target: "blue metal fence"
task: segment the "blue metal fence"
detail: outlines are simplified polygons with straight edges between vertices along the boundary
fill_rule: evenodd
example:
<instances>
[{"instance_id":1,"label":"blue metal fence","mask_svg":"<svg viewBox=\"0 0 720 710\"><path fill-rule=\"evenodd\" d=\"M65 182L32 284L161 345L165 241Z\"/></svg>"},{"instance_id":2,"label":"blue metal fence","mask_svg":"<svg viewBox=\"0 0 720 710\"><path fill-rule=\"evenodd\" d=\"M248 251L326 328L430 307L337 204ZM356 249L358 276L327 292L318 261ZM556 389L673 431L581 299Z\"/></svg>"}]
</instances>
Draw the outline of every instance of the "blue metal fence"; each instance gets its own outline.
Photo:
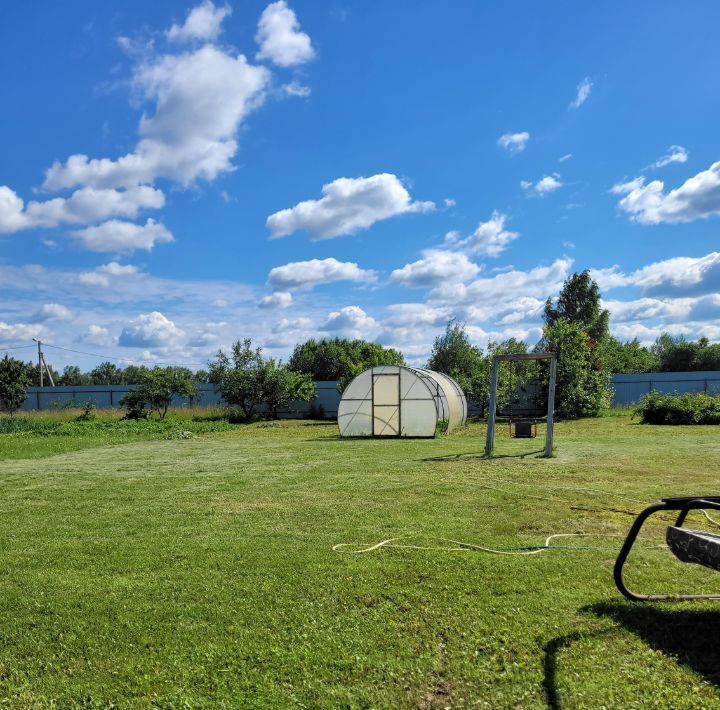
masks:
<instances>
[{"instance_id":1,"label":"blue metal fence","mask_svg":"<svg viewBox=\"0 0 720 710\"><path fill-rule=\"evenodd\" d=\"M703 372L661 372L630 374L616 374L612 376L612 383L614 391L613 400L613 406L628 406L636 403L646 394L653 390L666 394L677 393L705 392L713 394L720 394L720 371L705 371Z\"/></svg>"},{"instance_id":2,"label":"blue metal fence","mask_svg":"<svg viewBox=\"0 0 720 710\"><path fill-rule=\"evenodd\" d=\"M632 374L616 374L612 376L613 406L627 406L637 403L643 395L653 390L665 393L707 392L720 395L720 371L700 372L663 372ZM66 406L80 406L91 401L100 409L119 407L119 400L135 386L129 385L96 386L29 387L27 399L20 409L27 411L57 409ZM316 381L316 397L310 402L294 402L286 409L279 412L280 416L286 418L313 416L336 418L340 399L336 381ZM218 406L224 404L212 384L198 385L199 397L195 401L179 398L172 402L174 406Z\"/></svg>"},{"instance_id":3,"label":"blue metal fence","mask_svg":"<svg viewBox=\"0 0 720 710\"><path fill-rule=\"evenodd\" d=\"M82 406L90 401L99 409L105 409L119 407L119 403L123 396L136 387L132 385L99 385L90 386L29 387L27 391L27 397L20 410L28 411L49 410L72 406ZM310 415L336 419L340 397L336 381L316 381L316 396L309 402L293 402L288 408L279 411L279 416L285 418L300 418ZM200 384L198 388L198 398L192 401L186 398L175 398L172 406L199 406L204 407L219 406L224 403L212 384Z\"/></svg>"}]
</instances>

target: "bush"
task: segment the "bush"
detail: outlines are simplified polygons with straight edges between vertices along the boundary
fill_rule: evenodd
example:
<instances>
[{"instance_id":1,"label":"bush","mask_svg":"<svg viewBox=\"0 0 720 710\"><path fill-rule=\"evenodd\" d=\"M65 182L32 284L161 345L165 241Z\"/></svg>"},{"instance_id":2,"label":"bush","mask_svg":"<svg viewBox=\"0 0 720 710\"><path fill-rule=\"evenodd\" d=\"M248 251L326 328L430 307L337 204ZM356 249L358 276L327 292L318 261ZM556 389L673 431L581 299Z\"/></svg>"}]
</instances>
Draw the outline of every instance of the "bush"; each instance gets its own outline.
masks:
<instances>
[{"instance_id":1,"label":"bush","mask_svg":"<svg viewBox=\"0 0 720 710\"><path fill-rule=\"evenodd\" d=\"M81 405L82 411L77 417L75 421L91 421L97 417L96 407L95 403L91 401L88 401Z\"/></svg>"},{"instance_id":2,"label":"bush","mask_svg":"<svg viewBox=\"0 0 720 710\"><path fill-rule=\"evenodd\" d=\"M160 419L164 419L174 396L194 399L197 395L197 389L190 379L190 375L181 368L168 367L164 368L156 367L141 374L138 388L128 393L119 402L127 411L127 419L147 418L144 413L146 405L156 412Z\"/></svg>"},{"instance_id":3,"label":"bush","mask_svg":"<svg viewBox=\"0 0 720 710\"><path fill-rule=\"evenodd\" d=\"M643 397L634 414L640 416L642 423L651 424L675 425L690 424L720 424L720 397L703 393L671 394L664 394L653 391Z\"/></svg>"}]
</instances>

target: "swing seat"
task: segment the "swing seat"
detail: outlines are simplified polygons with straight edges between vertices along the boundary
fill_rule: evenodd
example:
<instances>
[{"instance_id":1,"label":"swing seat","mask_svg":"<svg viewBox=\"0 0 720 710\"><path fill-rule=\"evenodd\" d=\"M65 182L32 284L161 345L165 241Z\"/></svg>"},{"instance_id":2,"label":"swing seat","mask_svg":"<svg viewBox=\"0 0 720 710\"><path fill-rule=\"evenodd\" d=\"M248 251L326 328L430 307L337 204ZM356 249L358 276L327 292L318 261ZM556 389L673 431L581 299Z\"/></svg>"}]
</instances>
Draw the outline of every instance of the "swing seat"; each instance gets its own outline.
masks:
<instances>
[{"instance_id":1,"label":"swing seat","mask_svg":"<svg viewBox=\"0 0 720 710\"><path fill-rule=\"evenodd\" d=\"M646 520L655 513L665 511L678 511L679 515L674 525L669 526L666 531L666 539L669 550L682 562L699 564L720 572L720 535L682 527L687 515L694 510L709 510L720 511L720 497L698 497L665 498L647 508L638 515L632 526L615 562L614 575L616 586L625 597L633 601L688 600L710 599L719 600L720 594L682 594L678 595L658 594L647 595L635 593L628 588L623 579L623 568L640 530Z\"/></svg>"},{"instance_id":2,"label":"swing seat","mask_svg":"<svg viewBox=\"0 0 720 710\"><path fill-rule=\"evenodd\" d=\"M700 531L674 526L668 526L666 536L667 545L672 552L680 561L699 564L720 571L720 535L715 534L704 531Z\"/></svg>"},{"instance_id":3,"label":"swing seat","mask_svg":"<svg viewBox=\"0 0 720 710\"><path fill-rule=\"evenodd\" d=\"M511 431L514 424L514 438L535 438L537 434L537 430L536 421L529 419L516 419L511 421Z\"/></svg>"}]
</instances>

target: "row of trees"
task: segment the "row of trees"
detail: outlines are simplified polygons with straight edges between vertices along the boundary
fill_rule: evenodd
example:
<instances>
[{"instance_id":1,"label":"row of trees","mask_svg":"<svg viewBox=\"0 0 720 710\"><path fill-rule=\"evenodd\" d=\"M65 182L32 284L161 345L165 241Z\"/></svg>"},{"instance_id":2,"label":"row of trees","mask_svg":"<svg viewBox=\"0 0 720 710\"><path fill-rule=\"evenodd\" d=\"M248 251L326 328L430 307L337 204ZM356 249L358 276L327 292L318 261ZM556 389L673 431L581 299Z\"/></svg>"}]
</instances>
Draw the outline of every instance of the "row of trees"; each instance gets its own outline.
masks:
<instances>
[{"instance_id":1,"label":"row of trees","mask_svg":"<svg viewBox=\"0 0 720 710\"><path fill-rule=\"evenodd\" d=\"M341 390L359 372L376 365L405 365L401 352L368 341L337 339L310 340L296 347L287 363L263 357L261 348L253 346L250 339L236 342L228 355L220 350L207 369L194 372L182 367L151 368L132 365L123 369L108 361L85 373L70 365L56 379L57 384L137 384L140 388L123 399L130 412L140 416L148 407L164 417L173 395L191 397L196 390L195 383L211 382L229 405L238 407L249 420L262 408L273 417L293 400L308 401L314 396L314 380L339 380ZM557 299L545 303L543 335L533 350L558 352L556 407L559 417L594 416L610 402L609 375L614 372L680 371L720 369L720 344L711 344L705 337L695 342L664 334L648 349L635 340L622 343L609 333L609 312L601 307L601 292L586 270L568 277ZM443 334L435 339L428 367L454 377L484 412L489 396L490 364L496 354L529 352L527 343L514 339L489 344L486 352L471 343L463 324L451 320ZM501 363L498 394L501 405L506 405L518 396L519 388L531 381L538 383L536 399L542 400L549 376L546 363L527 362ZM0 363L0 407L12 411L28 385L37 382L37 366L6 357Z\"/></svg>"}]
</instances>

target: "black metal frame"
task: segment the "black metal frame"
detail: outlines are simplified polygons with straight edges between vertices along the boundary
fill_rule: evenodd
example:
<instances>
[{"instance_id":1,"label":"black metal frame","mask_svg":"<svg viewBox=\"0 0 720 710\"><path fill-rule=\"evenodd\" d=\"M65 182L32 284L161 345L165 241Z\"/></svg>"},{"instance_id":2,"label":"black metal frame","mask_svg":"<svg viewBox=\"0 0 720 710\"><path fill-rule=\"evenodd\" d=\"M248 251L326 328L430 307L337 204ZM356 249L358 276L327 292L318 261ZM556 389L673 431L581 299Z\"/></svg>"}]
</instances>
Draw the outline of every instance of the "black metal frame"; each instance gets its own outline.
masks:
<instances>
[{"instance_id":1,"label":"black metal frame","mask_svg":"<svg viewBox=\"0 0 720 710\"><path fill-rule=\"evenodd\" d=\"M675 526L680 528L691 510L711 509L720 510L720 497L713 496L709 497L677 497L665 498L642 511L635 520L619 553L614 566L614 580L619 591L627 598L632 601L675 601L704 599L711 600L720 600L720 594L706 594L670 595L664 594L644 595L633 592L625 585L622 574L624 565L643 525L650 516L660 511L680 511Z\"/></svg>"}]
</instances>

